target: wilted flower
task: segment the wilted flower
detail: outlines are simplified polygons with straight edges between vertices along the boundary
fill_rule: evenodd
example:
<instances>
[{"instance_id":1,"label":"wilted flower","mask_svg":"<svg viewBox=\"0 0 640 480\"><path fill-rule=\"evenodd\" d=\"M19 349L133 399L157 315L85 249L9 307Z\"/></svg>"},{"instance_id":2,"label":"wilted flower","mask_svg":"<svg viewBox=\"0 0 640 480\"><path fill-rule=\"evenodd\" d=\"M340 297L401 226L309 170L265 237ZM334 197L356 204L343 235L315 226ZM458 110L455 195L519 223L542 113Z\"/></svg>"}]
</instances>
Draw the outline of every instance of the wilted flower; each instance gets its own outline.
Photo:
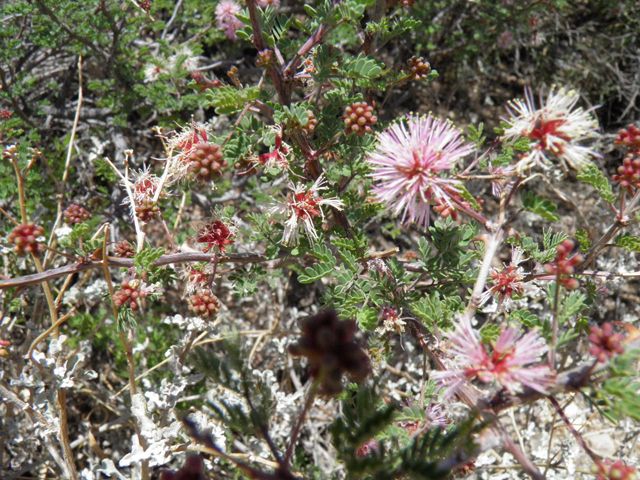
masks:
<instances>
[{"instance_id":1,"label":"wilted flower","mask_svg":"<svg viewBox=\"0 0 640 480\"><path fill-rule=\"evenodd\" d=\"M131 205L131 213L133 217L134 208L133 203L135 203L135 214L143 221L148 221L159 213L159 208L155 200L156 193L160 187L161 183L161 178L155 175L150 173L147 167L135 173L133 182L129 181L131 190L133 195L133 201L128 195L122 202L123 205ZM160 191L158 198L166 196L166 192Z\"/></svg>"},{"instance_id":2,"label":"wilted flower","mask_svg":"<svg viewBox=\"0 0 640 480\"><path fill-rule=\"evenodd\" d=\"M431 201L450 204L451 193L458 181L440 177L441 171L451 169L458 160L472 152L472 146L463 142L460 131L449 122L432 117L419 117L409 116L406 122L398 122L378 136L378 147L368 159L369 163L373 165L372 177L377 181L374 191L379 201L392 208L395 214L402 214L407 223L416 222L427 227L429 222L429 206Z\"/></svg>"},{"instance_id":3,"label":"wilted flower","mask_svg":"<svg viewBox=\"0 0 640 480\"><path fill-rule=\"evenodd\" d=\"M160 474L160 480L206 480L207 476L204 469L204 461L197 455L192 454L187 457L184 465L176 472L165 470Z\"/></svg>"},{"instance_id":4,"label":"wilted flower","mask_svg":"<svg viewBox=\"0 0 640 480\"><path fill-rule=\"evenodd\" d=\"M318 195L318 192L325 189L323 176L320 176L310 188L301 184L288 186L293 191L289 195L284 203L271 209L271 213L280 213L288 216L285 225L283 237L280 243L287 244L297 244L299 240L299 233L300 227L304 228L311 242L315 241L318 237L314 224L314 217L321 217L324 221L324 214L320 206L328 206L341 210L344 208L344 203L338 197L326 198Z\"/></svg>"},{"instance_id":5,"label":"wilted flower","mask_svg":"<svg viewBox=\"0 0 640 480\"><path fill-rule=\"evenodd\" d=\"M380 315L382 322L382 326L376 329L376 332L381 335L388 333L397 334L403 333L406 322L400 318L399 312L394 308L384 308Z\"/></svg>"},{"instance_id":6,"label":"wilted flower","mask_svg":"<svg viewBox=\"0 0 640 480\"><path fill-rule=\"evenodd\" d=\"M524 137L531 139L531 150L523 155L517 164L517 168L520 173L537 165L547 168L553 165L548 155L550 153L560 160L561 166L566 169L566 165L579 170L587 165L590 157L599 157L598 153L587 147L579 145L578 142L598 136L598 124L592 115L581 107L575 108L579 98L577 91L560 88L556 91L555 87L550 90L545 102L540 109L536 109L531 88L525 90L525 100L517 99L509 102L507 109L511 116L503 120L509 124L504 135L505 139Z\"/></svg>"},{"instance_id":7,"label":"wilted flower","mask_svg":"<svg viewBox=\"0 0 640 480\"><path fill-rule=\"evenodd\" d=\"M226 253L226 247L234 243L235 226L229 222L221 219L213 219L206 223L199 228L196 233L195 240L198 244L203 244L202 251L207 253L215 248L217 248L220 253Z\"/></svg>"},{"instance_id":8,"label":"wilted flower","mask_svg":"<svg viewBox=\"0 0 640 480\"><path fill-rule=\"evenodd\" d=\"M516 393L527 387L542 393L547 393L555 375L547 365L527 366L539 361L541 357L547 350L547 345L542 338L534 329L520 338L518 329L511 327L504 328L493 348L492 354L488 356L478 334L472 327L469 320L463 319L449 336L449 349L455 368L448 371L437 372L431 375L434 380L441 380L447 387L444 398L449 398L465 382L476 378L485 383L496 381L511 393Z\"/></svg>"},{"instance_id":9,"label":"wilted flower","mask_svg":"<svg viewBox=\"0 0 640 480\"><path fill-rule=\"evenodd\" d=\"M294 356L303 356L308 359L310 366L310 375L314 378L319 378L321 383L321 394L332 395L342 392L342 377L345 372L356 382L363 382L371 372L371 366L369 357L359 345L355 337L357 330L356 322L352 320L340 321L335 310L326 310L318 313L301 321L301 336L298 342L289 347L290 353Z\"/></svg>"},{"instance_id":10,"label":"wilted flower","mask_svg":"<svg viewBox=\"0 0 640 480\"><path fill-rule=\"evenodd\" d=\"M510 308L513 297L522 297L526 292L537 289L532 284L523 282L525 276L524 269L518 265L523 261L522 256L524 252L517 248L513 250L511 263L498 268L493 268L489 274L492 280L493 284L482 296L481 303L486 303L491 297L496 296L498 300L499 307Z\"/></svg>"}]
</instances>

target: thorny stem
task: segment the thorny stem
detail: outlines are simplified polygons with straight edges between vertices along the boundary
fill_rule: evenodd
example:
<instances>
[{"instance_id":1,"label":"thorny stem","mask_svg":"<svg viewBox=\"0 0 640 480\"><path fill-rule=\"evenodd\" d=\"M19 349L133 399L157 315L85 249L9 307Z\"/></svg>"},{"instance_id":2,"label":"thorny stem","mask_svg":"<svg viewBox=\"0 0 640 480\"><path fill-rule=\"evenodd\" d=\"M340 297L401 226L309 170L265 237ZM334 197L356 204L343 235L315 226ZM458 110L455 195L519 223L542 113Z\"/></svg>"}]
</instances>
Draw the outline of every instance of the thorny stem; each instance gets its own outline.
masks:
<instances>
[{"instance_id":1,"label":"thorny stem","mask_svg":"<svg viewBox=\"0 0 640 480\"><path fill-rule=\"evenodd\" d=\"M578 431L574 427L567 417L561 406L553 396L547 397L549 401L563 420L567 427L583 450L584 450L599 467L602 467L600 460L596 454L590 449Z\"/></svg>"},{"instance_id":2,"label":"thorny stem","mask_svg":"<svg viewBox=\"0 0 640 480\"><path fill-rule=\"evenodd\" d=\"M19 168L18 161L15 155L15 150L11 150L11 146L2 153L9 158L14 168L16 176L19 198L19 203L21 215L21 220L23 225L27 223L27 219L26 204L24 193L24 180Z\"/></svg>"},{"instance_id":3,"label":"thorny stem","mask_svg":"<svg viewBox=\"0 0 640 480\"><path fill-rule=\"evenodd\" d=\"M119 335L124 348L127 361L129 381L129 386L132 398L136 393L136 379L134 361L132 350L133 336L133 329L128 328L128 338L125 336L124 329L119 327ZM105 225L105 234L103 239L102 252L102 258L100 265L102 266L110 295L111 305L116 322L118 318L118 309L114 301L115 292L112 281L110 272L108 266L108 258L106 253L107 239L109 236L109 225ZM143 460L140 465L142 478L146 480L149 478L148 464L148 460ZM140 427L136 421L135 428L141 447L147 449L147 443L145 438L141 434Z\"/></svg>"},{"instance_id":4,"label":"thorny stem","mask_svg":"<svg viewBox=\"0 0 640 480\"><path fill-rule=\"evenodd\" d=\"M554 370L556 355L557 336L558 330L558 318L559 298L559 294L561 289L560 278L560 273L559 268L556 276L554 297L553 310L552 331L552 335L549 359L549 365L552 370Z\"/></svg>"},{"instance_id":5,"label":"thorny stem","mask_svg":"<svg viewBox=\"0 0 640 480\"><path fill-rule=\"evenodd\" d=\"M289 444L287 448L283 462L284 462L283 467L287 468L300 432L307 413L311 407L319 390L321 383L321 379L319 375L313 382L309 390L302 410L299 415L296 423L291 432L290 437Z\"/></svg>"},{"instance_id":6,"label":"thorny stem","mask_svg":"<svg viewBox=\"0 0 640 480\"><path fill-rule=\"evenodd\" d=\"M582 263L576 267L576 272L580 272L586 268L606 246L619 230L627 225L628 217L634 210L640 199L640 190L638 190L634 196L621 213L614 224L610 226L606 233L602 236L590 250L589 254L587 255Z\"/></svg>"}]
</instances>

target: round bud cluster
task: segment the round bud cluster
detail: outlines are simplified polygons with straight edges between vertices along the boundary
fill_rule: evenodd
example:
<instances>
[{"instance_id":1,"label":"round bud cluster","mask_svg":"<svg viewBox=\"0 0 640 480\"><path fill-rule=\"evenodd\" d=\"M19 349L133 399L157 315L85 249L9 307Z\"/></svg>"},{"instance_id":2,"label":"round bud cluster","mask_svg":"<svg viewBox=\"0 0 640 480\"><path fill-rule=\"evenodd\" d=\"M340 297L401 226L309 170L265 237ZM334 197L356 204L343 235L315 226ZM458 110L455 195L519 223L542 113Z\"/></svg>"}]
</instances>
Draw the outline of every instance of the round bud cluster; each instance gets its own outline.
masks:
<instances>
[{"instance_id":1,"label":"round bud cluster","mask_svg":"<svg viewBox=\"0 0 640 480\"><path fill-rule=\"evenodd\" d=\"M151 8L152 4L153 3L149 0L142 0L139 4L141 8L142 9L146 12L149 12Z\"/></svg>"},{"instance_id":2,"label":"round bud cluster","mask_svg":"<svg viewBox=\"0 0 640 480\"><path fill-rule=\"evenodd\" d=\"M9 347L11 344L11 342L6 340L0 340L0 358L7 358L10 356L10 352L4 347Z\"/></svg>"},{"instance_id":3,"label":"round bud cluster","mask_svg":"<svg viewBox=\"0 0 640 480\"><path fill-rule=\"evenodd\" d=\"M265 68L273 64L274 60L274 54L272 50L266 49L258 52L258 57L256 61L256 66L261 68Z\"/></svg>"},{"instance_id":4,"label":"round bud cluster","mask_svg":"<svg viewBox=\"0 0 640 480\"><path fill-rule=\"evenodd\" d=\"M90 213L83 207L79 205L75 204L71 204L63 213L65 220L70 224L74 224L81 223L86 220L90 218Z\"/></svg>"},{"instance_id":5,"label":"round bud cluster","mask_svg":"<svg viewBox=\"0 0 640 480\"><path fill-rule=\"evenodd\" d=\"M627 189L631 195L633 192L633 188L640 188L640 157L635 157L634 153L630 153L623 159L623 165L617 168L618 174L612 175L612 180L619 182L622 187Z\"/></svg>"},{"instance_id":6,"label":"round bud cluster","mask_svg":"<svg viewBox=\"0 0 640 480\"><path fill-rule=\"evenodd\" d=\"M210 143L197 143L190 151L187 156L188 166L189 171L196 174L198 179L208 182L222 175L222 169L227 166L227 162L223 160L223 154L219 145Z\"/></svg>"},{"instance_id":7,"label":"round bud cluster","mask_svg":"<svg viewBox=\"0 0 640 480\"><path fill-rule=\"evenodd\" d=\"M125 280L122 285L120 290L117 291L114 295L114 303L119 307L127 306L127 302L130 309L136 312L139 308L139 299L144 296L139 290L142 283L139 279L134 279L132 280Z\"/></svg>"},{"instance_id":8,"label":"round bud cluster","mask_svg":"<svg viewBox=\"0 0 640 480\"><path fill-rule=\"evenodd\" d=\"M115 256L122 258L133 258L136 252L135 248L128 240L123 240L123 241L116 243L113 248Z\"/></svg>"},{"instance_id":9,"label":"round bud cluster","mask_svg":"<svg viewBox=\"0 0 640 480\"><path fill-rule=\"evenodd\" d=\"M628 125L627 129L623 129L619 130L618 134L615 138L614 143L618 145L624 146L628 148L633 151L640 153L640 128L633 125Z\"/></svg>"},{"instance_id":10,"label":"round bud cluster","mask_svg":"<svg viewBox=\"0 0 640 480\"><path fill-rule=\"evenodd\" d=\"M598 362L602 363L616 354L622 354L624 350L621 342L622 342L624 338L622 334L614 334L612 324L607 322L603 324L601 328L595 325L590 327L590 331L589 342L593 345L590 349L590 354L598 358Z\"/></svg>"},{"instance_id":11,"label":"round bud cluster","mask_svg":"<svg viewBox=\"0 0 640 480\"><path fill-rule=\"evenodd\" d=\"M408 74L411 76L411 80L415 80L416 81L426 79L431 71L431 67L429 63L422 57L418 57L414 56L408 61L408 65L406 69Z\"/></svg>"},{"instance_id":12,"label":"round bud cluster","mask_svg":"<svg viewBox=\"0 0 640 480\"><path fill-rule=\"evenodd\" d=\"M13 112L9 110L3 109L5 110L0 111L0 117L5 120L11 119L13 115Z\"/></svg>"},{"instance_id":13,"label":"round bud cluster","mask_svg":"<svg viewBox=\"0 0 640 480\"><path fill-rule=\"evenodd\" d=\"M220 308L220 303L216 296L212 293L210 289L199 289L189 297L189 309L197 315L203 318L210 318L216 315Z\"/></svg>"},{"instance_id":14,"label":"round bud cluster","mask_svg":"<svg viewBox=\"0 0 640 480\"><path fill-rule=\"evenodd\" d=\"M544 267L547 273L559 276L559 283L569 290L577 288L579 284L578 280L569 277L574 273L575 267L583 261L583 256L579 253L570 258L568 257L575 245L573 241L566 239L561 244L556 247L557 255L554 263L546 264Z\"/></svg>"},{"instance_id":15,"label":"round bud cluster","mask_svg":"<svg viewBox=\"0 0 640 480\"><path fill-rule=\"evenodd\" d=\"M14 245L14 251L20 255L28 253L37 254L44 249L43 245L38 242L36 239L44 234L44 228L40 226L36 226L32 221L26 224L16 226L8 236L7 239L9 243Z\"/></svg>"},{"instance_id":16,"label":"round bud cluster","mask_svg":"<svg viewBox=\"0 0 640 480\"><path fill-rule=\"evenodd\" d=\"M306 125L302 127L303 131L307 134L310 135L315 129L318 123L317 118L316 120L315 116L311 110L308 110L307 113L308 121Z\"/></svg>"},{"instance_id":17,"label":"round bud cluster","mask_svg":"<svg viewBox=\"0 0 640 480\"><path fill-rule=\"evenodd\" d=\"M356 102L346 107L345 113L342 117L345 125L347 134L357 134L362 136L367 133L372 133L371 127L377 122L377 118L374 114L374 110L375 104L369 104L363 101L364 102Z\"/></svg>"},{"instance_id":18,"label":"round bud cluster","mask_svg":"<svg viewBox=\"0 0 640 480\"><path fill-rule=\"evenodd\" d=\"M594 475L597 475L596 480L637 480L638 478L635 467L625 465L620 459L614 462L610 459L607 459L598 465L594 465L591 469Z\"/></svg>"},{"instance_id":19,"label":"round bud cluster","mask_svg":"<svg viewBox=\"0 0 640 480\"><path fill-rule=\"evenodd\" d=\"M334 395L342 392L342 375L347 372L357 383L365 380L371 372L371 366L370 359L358 344L355 337L357 330L357 325L355 321L351 320L340 321L335 310L325 310L305 319L301 323L302 336L297 343L290 346L289 351L294 356L305 356L310 364L310 373L312 377L321 379L321 385L320 392L325 395Z\"/></svg>"},{"instance_id":20,"label":"round bud cluster","mask_svg":"<svg viewBox=\"0 0 640 480\"><path fill-rule=\"evenodd\" d=\"M160 212L159 206L151 199L140 199L136 205L136 216L143 222L148 222L152 219L159 216Z\"/></svg>"}]
</instances>

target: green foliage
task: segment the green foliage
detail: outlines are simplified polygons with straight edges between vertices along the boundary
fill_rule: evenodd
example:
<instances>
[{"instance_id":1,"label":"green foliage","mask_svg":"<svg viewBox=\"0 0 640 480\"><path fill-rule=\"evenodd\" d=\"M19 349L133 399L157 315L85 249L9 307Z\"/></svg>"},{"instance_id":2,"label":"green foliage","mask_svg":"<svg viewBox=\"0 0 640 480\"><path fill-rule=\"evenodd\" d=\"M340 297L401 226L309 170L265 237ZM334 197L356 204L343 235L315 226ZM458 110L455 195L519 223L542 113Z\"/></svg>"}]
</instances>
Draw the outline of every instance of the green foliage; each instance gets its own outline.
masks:
<instances>
[{"instance_id":1,"label":"green foliage","mask_svg":"<svg viewBox=\"0 0 640 480\"><path fill-rule=\"evenodd\" d=\"M139 276L145 272L149 272L153 271L153 263L157 260L164 255L165 251L161 248L154 248L148 245L144 245L146 246L138 253L136 255L134 259L134 268Z\"/></svg>"},{"instance_id":2,"label":"green foliage","mask_svg":"<svg viewBox=\"0 0 640 480\"><path fill-rule=\"evenodd\" d=\"M547 200L531 191L522 191L522 201L524 209L539 215L546 220L553 222L558 221L559 217L554 213L557 209L557 205Z\"/></svg>"},{"instance_id":3,"label":"green foliage","mask_svg":"<svg viewBox=\"0 0 640 480\"><path fill-rule=\"evenodd\" d=\"M238 432L248 437L254 435L258 432L265 432L269 421L270 412L273 407L273 399L271 395L271 389L261 377L252 374L252 370L246 360L248 355L237 338L220 342L220 353L210 349L199 348L194 351L193 360L195 367L211 381L233 395L230 395L238 400L233 401L220 397L215 401L211 402L210 406L216 419Z\"/></svg>"},{"instance_id":4,"label":"green foliage","mask_svg":"<svg viewBox=\"0 0 640 480\"><path fill-rule=\"evenodd\" d=\"M489 344L495 343L500 335L501 331L501 327L498 325L492 324L484 325L480 331L480 336L482 343Z\"/></svg>"},{"instance_id":5,"label":"green foliage","mask_svg":"<svg viewBox=\"0 0 640 480\"><path fill-rule=\"evenodd\" d=\"M615 240L615 244L620 247L624 248L630 252L640 251L640 238L633 236L628 233L623 233L625 234L618 235Z\"/></svg>"},{"instance_id":6,"label":"green foliage","mask_svg":"<svg viewBox=\"0 0 640 480\"><path fill-rule=\"evenodd\" d=\"M337 260L331 251L324 244L317 244L310 253L315 257L320 260L320 262L304 269L304 274L299 275L298 280L299 282L304 284L313 282L333 273Z\"/></svg>"},{"instance_id":7,"label":"green foliage","mask_svg":"<svg viewBox=\"0 0 640 480\"><path fill-rule=\"evenodd\" d=\"M214 107L217 114L221 115L226 114L231 114L239 112L248 104L259 98L260 90L258 87L248 87L241 89L231 86L222 86L207 92L207 99L210 105Z\"/></svg>"},{"instance_id":8,"label":"green foliage","mask_svg":"<svg viewBox=\"0 0 640 480\"><path fill-rule=\"evenodd\" d=\"M415 406L399 410L395 405L379 405L379 396L369 389L360 388L354 397L342 402L342 415L335 420L331 427L334 447L345 464L348 478L361 478L390 479L402 477L428 479L448 478L449 471L441 467L443 460L457 455L464 456L474 450L471 435L480 428L469 421L445 432L439 427L426 428L422 435L412 435L392 421L415 422L419 425L426 420L425 410ZM373 440L375 444L366 456L359 458L355 453L364 443Z\"/></svg>"},{"instance_id":9,"label":"green foliage","mask_svg":"<svg viewBox=\"0 0 640 480\"><path fill-rule=\"evenodd\" d=\"M575 236L579 243L579 247L582 252L587 252L591 246L591 241L589 237L587 232L583 229L579 229L575 232Z\"/></svg>"},{"instance_id":10,"label":"green foliage","mask_svg":"<svg viewBox=\"0 0 640 480\"><path fill-rule=\"evenodd\" d=\"M436 291L431 292L433 293L424 296L417 302L411 305L412 311L421 319L423 323L430 331L434 331L434 327L445 330L449 330L453 325L452 321L455 313L463 310L464 306L460 298L456 296L445 296L441 301L440 294Z\"/></svg>"},{"instance_id":11,"label":"green foliage","mask_svg":"<svg viewBox=\"0 0 640 480\"><path fill-rule=\"evenodd\" d=\"M640 349L627 349L622 355L618 355L613 358L609 367L609 377L604 380L601 387L595 388L592 393L592 399L606 417L615 422L628 417L640 422L640 382L637 381L635 367L640 356Z\"/></svg>"},{"instance_id":12,"label":"green foliage","mask_svg":"<svg viewBox=\"0 0 640 480\"><path fill-rule=\"evenodd\" d=\"M617 196L613 193L611 185L608 180L595 164L589 163L585 168L578 172L577 179L582 182L590 185L596 189L603 200L612 204Z\"/></svg>"}]
</instances>

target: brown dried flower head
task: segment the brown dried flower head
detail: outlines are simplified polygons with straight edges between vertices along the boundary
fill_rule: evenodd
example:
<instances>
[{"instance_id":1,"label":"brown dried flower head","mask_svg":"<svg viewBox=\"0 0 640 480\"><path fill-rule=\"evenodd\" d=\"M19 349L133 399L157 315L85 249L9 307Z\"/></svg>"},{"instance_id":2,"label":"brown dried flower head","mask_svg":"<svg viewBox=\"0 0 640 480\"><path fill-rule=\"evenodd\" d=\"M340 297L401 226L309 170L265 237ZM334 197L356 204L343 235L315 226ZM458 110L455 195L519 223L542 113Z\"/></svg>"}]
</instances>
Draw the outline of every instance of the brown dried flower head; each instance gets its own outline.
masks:
<instances>
[{"instance_id":1,"label":"brown dried flower head","mask_svg":"<svg viewBox=\"0 0 640 480\"><path fill-rule=\"evenodd\" d=\"M297 343L290 346L289 351L293 356L303 356L308 359L311 369L310 373L313 378L320 379L321 384L320 393L327 395L334 395L342 392L342 377L345 372L356 382L363 382L371 372L371 365L369 357L356 341L357 323L353 320L340 321L337 314L334 310L326 310L318 313L301 321L302 336Z\"/></svg>"}]
</instances>

